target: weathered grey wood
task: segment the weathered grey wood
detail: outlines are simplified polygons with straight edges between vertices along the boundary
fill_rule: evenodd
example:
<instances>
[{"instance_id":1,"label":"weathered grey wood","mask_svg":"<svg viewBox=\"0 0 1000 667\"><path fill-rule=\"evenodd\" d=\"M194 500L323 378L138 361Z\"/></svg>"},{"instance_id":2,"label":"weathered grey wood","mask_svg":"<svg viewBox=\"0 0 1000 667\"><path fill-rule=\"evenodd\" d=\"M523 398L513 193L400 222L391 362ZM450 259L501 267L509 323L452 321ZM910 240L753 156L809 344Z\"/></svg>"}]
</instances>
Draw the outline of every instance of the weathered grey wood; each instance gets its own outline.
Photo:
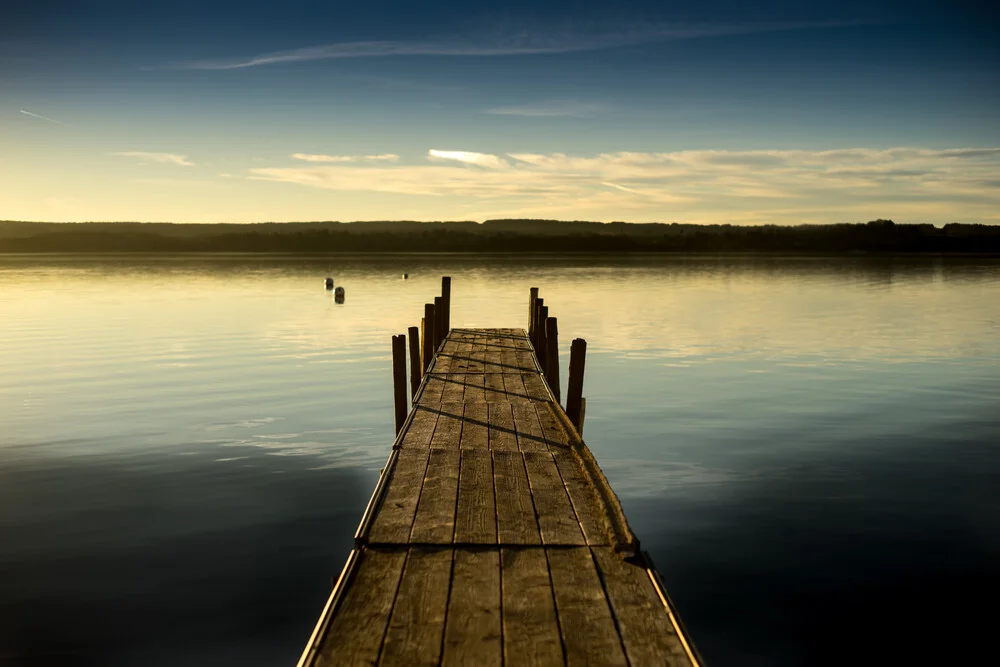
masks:
<instances>
[{"instance_id":1,"label":"weathered grey wood","mask_svg":"<svg viewBox=\"0 0 1000 667\"><path fill-rule=\"evenodd\" d=\"M442 399L444 389L446 385L446 380L448 376L431 372L433 365L430 370L425 374L426 378L423 389L418 399L418 405L440 403Z\"/></svg>"},{"instance_id":2,"label":"weathered grey wood","mask_svg":"<svg viewBox=\"0 0 1000 667\"><path fill-rule=\"evenodd\" d=\"M437 667L440 657L448 600L453 554L451 549L432 549L420 547L411 547L405 564L384 642L379 664L386 667L419 665Z\"/></svg>"},{"instance_id":3,"label":"weathered grey wood","mask_svg":"<svg viewBox=\"0 0 1000 667\"><path fill-rule=\"evenodd\" d=\"M511 405L506 402L488 404L489 442L490 450L509 451L517 452L518 448Z\"/></svg>"},{"instance_id":4,"label":"weathered grey wood","mask_svg":"<svg viewBox=\"0 0 1000 667\"><path fill-rule=\"evenodd\" d=\"M406 335L393 335L392 340L392 358L395 434L399 433L408 414L409 403L407 399L406 378Z\"/></svg>"},{"instance_id":5,"label":"weathered grey wood","mask_svg":"<svg viewBox=\"0 0 1000 667\"><path fill-rule=\"evenodd\" d=\"M546 319L546 379L557 403L561 402L559 367L558 342L558 331L557 318L551 317Z\"/></svg>"},{"instance_id":6,"label":"weathered grey wood","mask_svg":"<svg viewBox=\"0 0 1000 667\"><path fill-rule=\"evenodd\" d=\"M461 402L443 402L435 408L437 415L437 421L433 436L429 442L431 447L443 449L457 449L461 439L461 434L464 423L464 414L465 404Z\"/></svg>"},{"instance_id":7,"label":"weathered grey wood","mask_svg":"<svg viewBox=\"0 0 1000 667\"><path fill-rule=\"evenodd\" d=\"M577 338L572 341L570 355L566 405L566 413L579 434L581 430L581 419L584 377L587 342L583 339Z\"/></svg>"},{"instance_id":8,"label":"weathered grey wood","mask_svg":"<svg viewBox=\"0 0 1000 667\"><path fill-rule=\"evenodd\" d=\"M435 332L434 328L435 316L433 304L425 304L424 317L422 320L422 366L425 374L430 365L434 354L434 344Z\"/></svg>"},{"instance_id":9,"label":"weathered grey wood","mask_svg":"<svg viewBox=\"0 0 1000 667\"><path fill-rule=\"evenodd\" d=\"M431 448L427 468L412 529L410 535L410 543L450 544L454 538L456 509L457 505L460 464L460 450L453 446L447 449Z\"/></svg>"},{"instance_id":10,"label":"weathered grey wood","mask_svg":"<svg viewBox=\"0 0 1000 667\"><path fill-rule=\"evenodd\" d=\"M418 327L408 327L408 343L411 393L410 394L411 400L415 398L422 378L422 369L420 359L420 352L419 331Z\"/></svg>"},{"instance_id":11,"label":"weathered grey wood","mask_svg":"<svg viewBox=\"0 0 1000 667\"><path fill-rule=\"evenodd\" d=\"M531 401L547 402L551 400L547 392L541 376L535 373L526 373L521 376L527 392Z\"/></svg>"},{"instance_id":12,"label":"weathered grey wood","mask_svg":"<svg viewBox=\"0 0 1000 667\"><path fill-rule=\"evenodd\" d=\"M540 349L542 342L542 338L544 331L541 317L542 309L544 305L544 298L540 297L535 302L536 311L535 312L535 324L533 334L531 338L531 342L532 348L539 360L542 360L542 351Z\"/></svg>"},{"instance_id":13,"label":"weathered grey wood","mask_svg":"<svg viewBox=\"0 0 1000 667\"><path fill-rule=\"evenodd\" d=\"M537 518L523 458L519 451L493 451L493 466L498 538L500 545L528 545L541 543Z\"/></svg>"},{"instance_id":14,"label":"weathered grey wood","mask_svg":"<svg viewBox=\"0 0 1000 667\"><path fill-rule=\"evenodd\" d=\"M539 313L537 325L537 335L538 343L535 350L540 365L543 370L547 368L547 337L546 339L547 331L548 307L542 304L539 309Z\"/></svg>"},{"instance_id":15,"label":"weathered grey wood","mask_svg":"<svg viewBox=\"0 0 1000 667\"><path fill-rule=\"evenodd\" d=\"M605 517L606 509L600 500L577 455L571 448L553 448L551 452L588 545L612 545L610 529Z\"/></svg>"},{"instance_id":16,"label":"weathered grey wood","mask_svg":"<svg viewBox=\"0 0 1000 667\"><path fill-rule=\"evenodd\" d=\"M634 665L662 665L690 667L691 662L667 612L653 586L645 567L625 560L610 548L592 548L592 554L601 572L605 587L629 661Z\"/></svg>"},{"instance_id":17,"label":"weathered grey wood","mask_svg":"<svg viewBox=\"0 0 1000 667\"><path fill-rule=\"evenodd\" d=\"M354 578L347 590L334 618L328 627L312 664L321 667L372 665L376 664L400 580L406 555L405 551L381 551L366 549L360 558Z\"/></svg>"},{"instance_id":18,"label":"weathered grey wood","mask_svg":"<svg viewBox=\"0 0 1000 667\"><path fill-rule=\"evenodd\" d=\"M446 335L444 328L444 309L443 300L441 296L434 297L435 319L435 328L434 349L437 353Z\"/></svg>"},{"instance_id":19,"label":"weathered grey wood","mask_svg":"<svg viewBox=\"0 0 1000 667\"><path fill-rule=\"evenodd\" d=\"M507 400L504 382L503 375L495 372L484 374L485 396L486 403L495 403Z\"/></svg>"},{"instance_id":20,"label":"weathered grey wood","mask_svg":"<svg viewBox=\"0 0 1000 667\"><path fill-rule=\"evenodd\" d=\"M467 404L474 403L486 403L485 382L486 382L485 375L481 373L477 374L467 373L464 378L465 387L464 400Z\"/></svg>"},{"instance_id":21,"label":"weathered grey wood","mask_svg":"<svg viewBox=\"0 0 1000 667\"><path fill-rule=\"evenodd\" d=\"M504 660L507 665L518 666L522 665L544 667L563 664L563 652L560 638L547 562L544 550L505 547L501 551L502 600Z\"/></svg>"},{"instance_id":22,"label":"weathered grey wood","mask_svg":"<svg viewBox=\"0 0 1000 667\"><path fill-rule=\"evenodd\" d=\"M512 410L515 426L517 440L519 449L523 452L547 452L548 448L538 418L534 405L530 403L518 403L512 405Z\"/></svg>"},{"instance_id":23,"label":"weathered grey wood","mask_svg":"<svg viewBox=\"0 0 1000 667\"><path fill-rule=\"evenodd\" d=\"M491 452L484 448L480 449L461 449L459 488L454 539L455 543L480 544L497 544L496 513Z\"/></svg>"},{"instance_id":24,"label":"weathered grey wood","mask_svg":"<svg viewBox=\"0 0 1000 667\"><path fill-rule=\"evenodd\" d=\"M559 420L553 413L554 407L549 403L535 403L535 407L543 433L550 448L557 447L569 447L569 437Z\"/></svg>"},{"instance_id":25,"label":"weathered grey wood","mask_svg":"<svg viewBox=\"0 0 1000 667\"><path fill-rule=\"evenodd\" d=\"M465 389L465 374L457 373L450 373L443 381L442 402L462 402L464 397Z\"/></svg>"},{"instance_id":26,"label":"weathered grey wood","mask_svg":"<svg viewBox=\"0 0 1000 667\"><path fill-rule=\"evenodd\" d=\"M505 373L503 377L505 393L508 401L512 403L525 403L529 401L527 391L524 386L523 380L520 374L515 374Z\"/></svg>"},{"instance_id":27,"label":"weathered grey wood","mask_svg":"<svg viewBox=\"0 0 1000 667\"><path fill-rule=\"evenodd\" d=\"M368 543L407 544L413 523L415 511L425 475L428 458L428 449L404 449L399 450L394 467L388 472L389 476L384 496L367 534Z\"/></svg>"},{"instance_id":28,"label":"weathered grey wood","mask_svg":"<svg viewBox=\"0 0 1000 667\"><path fill-rule=\"evenodd\" d=\"M556 603L556 608L566 655L566 664L570 666L599 664L604 665L627 665L621 642L600 580L588 548L555 549L550 548L546 550Z\"/></svg>"},{"instance_id":29,"label":"weathered grey wood","mask_svg":"<svg viewBox=\"0 0 1000 667\"><path fill-rule=\"evenodd\" d=\"M524 457L529 482L535 506L543 509L537 513L542 542L547 545L557 544L568 545L585 545L586 541L566 490L552 456L547 452L525 452Z\"/></svg>"},{"instance_id":30,"label":"weathered grey wood","mask_svg":"<svg viewBox=\"0 0 1000 667\"><path fill-rule=\"evenodd\" d=\"M502 363L502 353L500 347L491 347L486 351L485 358L485 367L484 371L489 374L494 374L503 373L504 369Z\"/></svg>"},{"instance_id":31,"label":"weathered grey wood","mask_svg":"<svg viewBox=\"0 0 1000 667\"><path fill-rule=\"evenodd\" d=\"M502 665L501 597L499 552L495 548L486 550L456 550L455 554L451 590L447 616L442 666L462 666L491 667Z\"/></svg>"},{"instance_id":32,"label":"weathered grey wood","mask_svg":"<svg viewBox=\"0 0 1000 667\"><path fill-rule=\"evenodd\" d=\"M438 414L437 410L431 410L425 407L417 406L409 427L403 436L400 445L403 448L425 448L429 446L432 437L438 420Z\"/></svg>"}]
</instances>

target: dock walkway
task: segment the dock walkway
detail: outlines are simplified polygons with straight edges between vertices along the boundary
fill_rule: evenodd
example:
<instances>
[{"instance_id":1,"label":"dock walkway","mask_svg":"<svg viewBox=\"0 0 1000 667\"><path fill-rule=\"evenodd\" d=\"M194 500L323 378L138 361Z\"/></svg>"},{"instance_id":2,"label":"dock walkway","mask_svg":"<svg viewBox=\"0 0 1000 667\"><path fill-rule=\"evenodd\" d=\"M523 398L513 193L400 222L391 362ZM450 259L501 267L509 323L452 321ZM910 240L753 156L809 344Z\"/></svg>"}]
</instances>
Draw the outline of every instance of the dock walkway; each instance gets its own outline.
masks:
<instances>
[{"instance_id":1,"label":"dock walkway","mask_svg":"<svg viewBox=\"0 0 1000 667\"><path fill-rule=\"evenodd\" d=\"M658 577L630 529L616 497L593 458L545 383L526 332L519 329L452 329L430 364L357 532L356 545L299 662L300 667L336 665L698 665L695 652L673 612Z\"/></svg>"}]
</instances>

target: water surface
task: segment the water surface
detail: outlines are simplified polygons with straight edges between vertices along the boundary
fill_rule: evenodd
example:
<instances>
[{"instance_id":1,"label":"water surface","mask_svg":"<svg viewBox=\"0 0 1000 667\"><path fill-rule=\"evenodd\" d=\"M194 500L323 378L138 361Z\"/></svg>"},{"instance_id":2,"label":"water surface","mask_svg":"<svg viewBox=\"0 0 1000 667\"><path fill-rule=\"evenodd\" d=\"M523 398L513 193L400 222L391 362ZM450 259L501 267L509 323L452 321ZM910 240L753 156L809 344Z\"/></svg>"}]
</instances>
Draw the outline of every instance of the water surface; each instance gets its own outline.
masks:
<instances>
[{"instance_id":1,"label":"water surface","mask_svg":"<svg viewBox=\"0 0 1000 667\"><path fill-rule=\"evenodd\" d=\"M538 286L559 323L564 369L572 337L588 339L586 437L707 662L713 665L790 665L945 660L986 648L992 630L978 608L988 608L998 591L1000 544L1000 264L986 260L624 257L527 258L431 256L160 258L2 257L0 268L0 665L293 665L349 552L354 530L388 453L392 437L390 336L416 324L444 274L452 275L454 326L523 326L529 286ZM338 305L321 282L328 273L347 289L346 301Z\"/></svg>"}]
</instances>

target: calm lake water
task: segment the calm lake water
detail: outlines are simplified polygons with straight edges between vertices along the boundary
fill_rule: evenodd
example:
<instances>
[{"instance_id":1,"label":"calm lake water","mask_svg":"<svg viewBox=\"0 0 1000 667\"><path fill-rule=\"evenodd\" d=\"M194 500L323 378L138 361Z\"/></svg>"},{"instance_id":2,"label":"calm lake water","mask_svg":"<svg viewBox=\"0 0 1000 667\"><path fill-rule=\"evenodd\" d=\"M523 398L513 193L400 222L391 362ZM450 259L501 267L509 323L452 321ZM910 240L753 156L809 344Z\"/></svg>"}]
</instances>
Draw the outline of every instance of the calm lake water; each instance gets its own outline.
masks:
<instances>
[{"instance_id":1,"label":"calm lake water","mask_svg":"<svg viewBox=\"0 0 1000 667\"><path fill-rule=\"evenodd\" d=\"M351 547L352 535L390 449L392 435L390 336L416 324L444 274L453 276L453 326L524 326L529 286L537 286L559 322L564 377L571 338L588 339L585 438L621 499L632 525L657 565L686 625L709 665L954 664L957 656L993 653L993 608L1000 585L1000 262L968 259L561 258L411 256L171 258L21 258L0 256L0 665L200 666L294 665ZM346 303L337 304L322 283L328 273L346 288Z\"/></svg>"}]
</instances>

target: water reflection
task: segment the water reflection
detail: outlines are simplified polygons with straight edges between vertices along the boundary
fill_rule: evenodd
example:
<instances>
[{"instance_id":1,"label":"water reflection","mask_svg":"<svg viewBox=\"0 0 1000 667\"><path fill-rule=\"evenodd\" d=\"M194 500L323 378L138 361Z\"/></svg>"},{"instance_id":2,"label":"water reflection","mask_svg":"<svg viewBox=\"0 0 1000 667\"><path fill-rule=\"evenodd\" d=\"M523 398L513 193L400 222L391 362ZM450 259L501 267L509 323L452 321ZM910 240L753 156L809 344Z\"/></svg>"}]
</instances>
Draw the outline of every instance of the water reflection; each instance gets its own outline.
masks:
<instances>
[{"instance_id":1,"label":"water reflection","mask_svg":"<svg viewBox=\"0 0 1000 667\"><path fill-rule=\"evenodd\" d=\"M528 288L537 285L559 321L564 367L572 337L588 339L586 436L708 661L716 665L792 665L950 656L985 645L985 621L960 603L963 595L987 596L996 586L1000 422L994 414L1000 395L1000 266L991 261L954 259L594 257L548 258L410 255L304 258L0 258L0 547L0 656L14 664L286 664L296 658L338 570L392 439L389 336L417 323L444 274L453 276L453 323L458 326L517 326L524 323ZM963 641L923 642L929 609L948 609L932 622ZM328 274L352 293L342 304L321 283ZM844 633L871 640L862 655Z\"/></svg>"}]
</instances>

